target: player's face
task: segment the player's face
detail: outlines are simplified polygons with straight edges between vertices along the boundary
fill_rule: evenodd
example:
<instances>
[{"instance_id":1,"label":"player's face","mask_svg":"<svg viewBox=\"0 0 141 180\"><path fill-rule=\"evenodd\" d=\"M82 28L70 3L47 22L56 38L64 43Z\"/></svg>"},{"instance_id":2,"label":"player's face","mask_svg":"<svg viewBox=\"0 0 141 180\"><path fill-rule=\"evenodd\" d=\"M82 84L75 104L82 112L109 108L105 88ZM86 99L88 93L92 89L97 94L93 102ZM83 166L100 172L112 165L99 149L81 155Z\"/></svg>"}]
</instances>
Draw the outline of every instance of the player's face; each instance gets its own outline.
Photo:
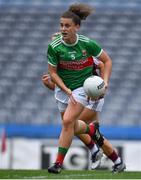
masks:
<instances>
[{"instance_id":1,"label":"player's face","mask_svg":"<svg viewBox=\"0 0 141 180\"><path fill-rule=\"evenodd\" d=\"M63 37L63 40L67 43L74 43L76 40L76 33L79 29L79 25L76 25L71 18L61 18L60 21L60 30Z\"/></svg>"}]
</instances>

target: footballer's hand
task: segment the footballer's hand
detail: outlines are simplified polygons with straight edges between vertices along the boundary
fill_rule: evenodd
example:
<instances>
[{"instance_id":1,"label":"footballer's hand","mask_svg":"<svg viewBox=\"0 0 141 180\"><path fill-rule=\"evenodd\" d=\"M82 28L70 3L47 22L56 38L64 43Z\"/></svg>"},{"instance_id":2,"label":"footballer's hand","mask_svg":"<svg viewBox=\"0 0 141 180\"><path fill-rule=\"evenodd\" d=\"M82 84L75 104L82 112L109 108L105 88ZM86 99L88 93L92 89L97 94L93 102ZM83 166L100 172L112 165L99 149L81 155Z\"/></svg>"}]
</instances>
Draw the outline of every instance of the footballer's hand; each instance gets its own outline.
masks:
<instances>
[{"instance_id":1,"label":"footballer's hand","mask_svg":"<svg viewBox=\"0 0 141 180\"><path fill-rule=\"evenodd\" d=\"M51 79L49 74L44 74L41 79L42 79L42 81L47 87L49 83L49 82Z\"/></svg>"},{"instance_id":2,"label":"footballer's hand","mask_svg":"<svg viewBox=\"0 0 141 180\"><path fill-rule=\"evenodd\" d=\"M55 84L52 82L49 74L44 74L41 79L44 85L50 89L53 90L55 89Z\"/></svg>"},{"instance_id":3,"label":"footballer's hand","mask_svg":"<svg viewBox=\"0 0 141 180\"><path fill-rule=\"evenodd\" d=\"M104 81L105 87L105 92L108 88L108 82L106 81Z\"/></svg>"},{"instance_id":4,"label":"footballer's hand","mask_svg":"<svg viewBox=\"0 0 141 180\"><path fill-rule=\"evenodd\" d=\"M74 104L78 103L77 102L74 98L72 94L72 92L69 88L67 92L67 93L71 102Z\"/></svg>"},{"instance_id":5,"label":"footballer's hand","mask_svg":"<svg viewBox=\"0 0 141 180\"><path fill-rule=\"evenodd\" d=\"M44 74L43 76L42 74L42 79L43 81L47 79L50 79L50 75L48 74Z\"/></svg>"},{"instance_id":6,"label":"footballer's hand","mask_svg":"<svg viewBox=\"0 0 141 180\"><path fill-rule=\"evenodd\" d=\"M74 98L72 94L69 98L70 98L70 100L73 104L77 104L77 102Z\"/></svg>"},{"instance_id":7,"label":"footballer's hand","mask_svg":"<svg viewBox=\"0 0 141 180\"><path fill-rule=\"evenodd\" d=\"M92 97L94 98L90 98L89 101L97 101L101 99L101 97Z\"/></svg>"},{"instance_id":8,"label":"footballer's hand","mask_svg":"<svg viewBox=\"0 0 141 180\"><path fill-rule=\"evenodd\" d=\"M57 36L61 34L61 32L57 32L53 34L51 38L52 38L53 41Z\"/></svg>"}]
</instances>

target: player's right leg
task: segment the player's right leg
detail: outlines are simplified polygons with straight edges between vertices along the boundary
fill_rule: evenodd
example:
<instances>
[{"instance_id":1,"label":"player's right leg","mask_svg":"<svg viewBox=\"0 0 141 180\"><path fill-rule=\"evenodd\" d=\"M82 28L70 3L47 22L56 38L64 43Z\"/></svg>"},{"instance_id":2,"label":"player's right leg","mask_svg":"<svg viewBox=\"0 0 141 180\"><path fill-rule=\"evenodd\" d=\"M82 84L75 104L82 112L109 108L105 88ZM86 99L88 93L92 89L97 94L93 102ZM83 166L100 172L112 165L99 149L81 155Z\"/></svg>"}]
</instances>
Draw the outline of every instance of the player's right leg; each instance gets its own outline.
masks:
<instances>
[{"instance_id":1,"label":"player's right leg","mask_svg":"<svg viewBox=\"0 0 141 180\"><path fill-rule=\"evenodd\" d=\"M66 95L61 89L57 88L55 90L55 96L59 111L60 111L62 119L63 119L63 116L67 107L68 101L68 97ZM81 135L84 137L80 139L86 144L86 145L90 150L92 154L92 162L96 161L98 162L99 153L98 149L99 149L96 144L92 141L90 136L86 134L83 134L85 135ZM49 169L51 168L51 170L48 171L52 171L52 169L52 167L54 172L55 170L53 169L57 169L56 171L58 172L58 168L60 172L60 165L62 164L57 164L59 163L55 164L54 163L53 168L52 165ZM98 165L95 166L95 167L96 168Z\"/></svg>"},{"instance_id":2,"label":"player's right leg","mask_svg":"<svg viewBox=\"0 0 141 180\"><path fill-rule=\"evenodd\" d=\"M63 117L62 124L62 128L61 133L59 139L59 144L58 151L55 163L50 167L48 168L48 172L51 173L59 173L61 172L61 168L63 164L64 159L71 144L72 140L74 136L74 126L77 119L84 108L84 106L82 104L78 103L74 104L74 103L70 101L67 107Z\"/></svg>"}]
</instances>

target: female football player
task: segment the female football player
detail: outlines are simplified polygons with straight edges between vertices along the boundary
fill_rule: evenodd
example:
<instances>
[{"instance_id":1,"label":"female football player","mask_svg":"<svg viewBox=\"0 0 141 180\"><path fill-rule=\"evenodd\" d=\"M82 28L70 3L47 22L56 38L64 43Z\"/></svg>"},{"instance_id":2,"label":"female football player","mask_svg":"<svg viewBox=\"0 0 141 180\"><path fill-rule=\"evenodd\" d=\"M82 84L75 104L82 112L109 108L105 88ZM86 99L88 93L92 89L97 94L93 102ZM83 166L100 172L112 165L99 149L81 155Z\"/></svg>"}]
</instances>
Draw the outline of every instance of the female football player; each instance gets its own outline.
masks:
<instances>
[{"instance_id":1,"label":"female football player","mask_svg":"<svg viewBox=\"0 0 141 180\"><path fill-rule=\"evenodd\" d=\"M91 8L89 6L82 4L75 4L70 6L69 10L63 13L60 19L60 26L61 36L52 41L48 46L48 56L47 54L48 61L48 65L49 73L53 82L56 84L55 92L55 96L59 108L66 106L64 114L62 118L62 130L59 139L59 143L58 152L55 163L50 167L48 168L48 172L53 173L60 173L63 163L66 154L71 144L74 134L88 134L100 145L98 146L103 146L104 139L102 135L100 134L99 129L93 122L89 126L83 121L79 121L78 119L85 106L89 104L92 106L98 106L96 102L91 100L89 102L85 91L84 93L83 84L86 78L90 77L92 75L93 61L91 57L94 56L96 57L104 63L104 76L105 88L109 87L108 86L108 82L110 77L112 67L112 63L110 58L106 52L94 41L82 35L77 34L81 24L81 20L86 19L91 12ZM121 162L114 166L114 170L117 169L117 165L123 163ZM124 169L124 167L121 168Z\"/></svg>"}]
</instances>

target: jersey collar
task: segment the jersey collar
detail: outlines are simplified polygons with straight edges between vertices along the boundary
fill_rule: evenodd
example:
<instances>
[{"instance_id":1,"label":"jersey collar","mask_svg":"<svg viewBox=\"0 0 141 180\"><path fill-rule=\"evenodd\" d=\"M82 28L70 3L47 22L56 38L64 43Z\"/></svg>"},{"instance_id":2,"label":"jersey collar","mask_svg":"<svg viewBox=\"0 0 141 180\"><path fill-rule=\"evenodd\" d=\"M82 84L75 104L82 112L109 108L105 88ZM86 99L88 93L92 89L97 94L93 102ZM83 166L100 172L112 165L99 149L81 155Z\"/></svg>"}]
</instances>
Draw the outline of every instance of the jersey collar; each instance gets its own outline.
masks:
<instances>
[{"instance_id":1,"label":"jersey collar","mask_svg":"<svg viewBox=\"0 0 141 180\"><path fill-rule=\"evenodd\" d=\"M76 39L75 43L71 44L69 44L64 41L63 42L62 34L61 37L61 42L65 45L70 47L71 46L75 46L78 42L78 34L76 34Z\"/></svg>"}]
</instances>

